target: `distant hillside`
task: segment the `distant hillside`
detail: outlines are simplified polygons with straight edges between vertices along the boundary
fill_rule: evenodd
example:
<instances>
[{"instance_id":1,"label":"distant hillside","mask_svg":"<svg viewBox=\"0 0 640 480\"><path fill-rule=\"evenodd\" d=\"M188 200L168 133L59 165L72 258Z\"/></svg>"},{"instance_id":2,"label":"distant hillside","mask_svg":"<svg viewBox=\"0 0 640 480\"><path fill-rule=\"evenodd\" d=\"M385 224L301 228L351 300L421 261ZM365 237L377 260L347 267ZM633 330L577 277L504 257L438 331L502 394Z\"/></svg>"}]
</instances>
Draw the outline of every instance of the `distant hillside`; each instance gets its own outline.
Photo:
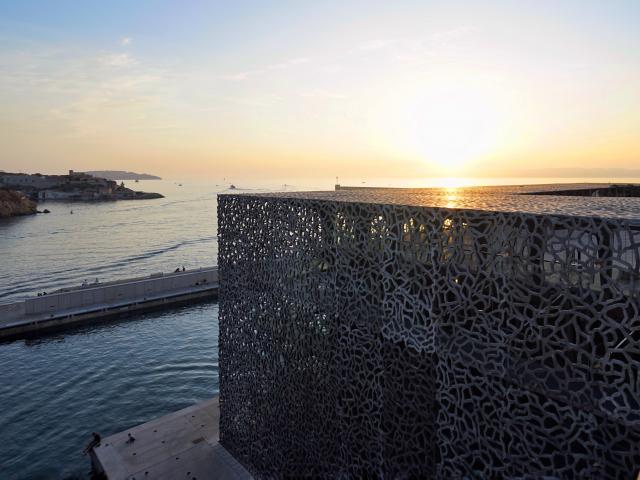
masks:
<instances>
[{"instance_id":1,"label":"distant hillside","mask_svg":"<svg viewBox=\"0 0 640 480\"><path fill-rule=\"evenodd\" d=\"M122 171L107 170L105 171L90 171L84 172L90 175L111 180L161 180L161 177L156 176L144 173L140 174L134 172Z\"/></svg>"}]
</instances>

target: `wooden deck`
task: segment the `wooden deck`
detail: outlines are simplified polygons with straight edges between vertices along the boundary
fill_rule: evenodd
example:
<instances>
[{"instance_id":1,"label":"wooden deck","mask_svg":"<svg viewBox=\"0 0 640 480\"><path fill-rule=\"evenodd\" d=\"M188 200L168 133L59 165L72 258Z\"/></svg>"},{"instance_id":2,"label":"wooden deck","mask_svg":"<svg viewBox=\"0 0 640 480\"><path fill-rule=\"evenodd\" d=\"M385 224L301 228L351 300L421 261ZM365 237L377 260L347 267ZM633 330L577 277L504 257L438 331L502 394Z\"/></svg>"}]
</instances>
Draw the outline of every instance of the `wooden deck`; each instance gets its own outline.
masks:
<instances>
[{"instance_id":1,"label":"wooden deck","mask_svg":"<svg viewBox=\"0 0 640 480\"><path fill-rule=\"evenodd\" d=\"M218 397L209 400L113 435L103 439L100 446L95 448L91 459L97 471L102 471L109 480L173 480L178 479L201 480L217 479L242 480L253 478L248 471L231 456L219 443L219 414ZM136 439L133 443L127 443L129 433Z\"/></svg>"}]
</instances>

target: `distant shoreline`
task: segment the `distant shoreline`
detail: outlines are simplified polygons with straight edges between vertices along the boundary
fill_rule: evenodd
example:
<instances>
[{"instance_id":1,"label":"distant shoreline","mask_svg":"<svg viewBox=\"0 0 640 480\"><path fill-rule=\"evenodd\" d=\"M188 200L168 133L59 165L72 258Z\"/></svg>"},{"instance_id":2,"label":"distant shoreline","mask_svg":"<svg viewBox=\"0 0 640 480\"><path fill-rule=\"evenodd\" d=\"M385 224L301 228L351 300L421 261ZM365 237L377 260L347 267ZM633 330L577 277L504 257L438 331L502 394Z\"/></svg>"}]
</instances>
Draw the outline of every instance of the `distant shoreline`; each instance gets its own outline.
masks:
<instances>
[{"instance_id":1,"label":"distant shoreline","mask_svg":"<svg viewBox=\"0 0 640 480\"><path fill-rule=\"evenodd\" d=\"M68 175L49 175L0 172L0 187L11 189L21 193L32 200L37 202L49 200L92 201L115 200L137 200L163 198L159 193L136 191L126 187L123 182L119 183L113 180L91 175L85 172L77 172L70 170Z\"/></svg>"},{"instance_id":2,"label":"distant shoreline","mask_svg":"<svg viewBox=\"0 0 640 480\"><path fill-rule=\"evenodd\" d=\"M161 177L145 173L137 173L128 171L110 170L102 170L100 171L89 171L85 172L86 174L110 180L162 180Z\"/></svg>"}]
</instances>

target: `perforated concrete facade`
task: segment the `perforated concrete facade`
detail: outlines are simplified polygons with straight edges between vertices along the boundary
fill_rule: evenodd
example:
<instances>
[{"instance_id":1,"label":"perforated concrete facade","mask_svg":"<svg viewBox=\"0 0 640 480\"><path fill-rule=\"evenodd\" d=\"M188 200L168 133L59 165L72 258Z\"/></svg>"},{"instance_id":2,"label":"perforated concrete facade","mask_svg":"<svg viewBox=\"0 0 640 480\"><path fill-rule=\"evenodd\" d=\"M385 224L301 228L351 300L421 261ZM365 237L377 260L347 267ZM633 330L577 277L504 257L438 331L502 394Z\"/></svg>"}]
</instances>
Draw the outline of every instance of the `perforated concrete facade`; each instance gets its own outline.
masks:
<instances>
[{"instance_id":1,"label":"perforated concrete facade","mask_svg":"<svg viewBox=\"0 0 640 480\"><path fill-rule=\"evenodd\" d=\"M500 189L483 195L480 203L459 194L451 208L447 192L375 190L219 196L221 443L258 477L395 478L538 478L544 474L560 478L631 479L640 468L640 213L636 199L577 199L517 195ZM570 204L566 216L557 212ZM616 215L620 202L627 207Z\"/></svg>"}]
</instances>

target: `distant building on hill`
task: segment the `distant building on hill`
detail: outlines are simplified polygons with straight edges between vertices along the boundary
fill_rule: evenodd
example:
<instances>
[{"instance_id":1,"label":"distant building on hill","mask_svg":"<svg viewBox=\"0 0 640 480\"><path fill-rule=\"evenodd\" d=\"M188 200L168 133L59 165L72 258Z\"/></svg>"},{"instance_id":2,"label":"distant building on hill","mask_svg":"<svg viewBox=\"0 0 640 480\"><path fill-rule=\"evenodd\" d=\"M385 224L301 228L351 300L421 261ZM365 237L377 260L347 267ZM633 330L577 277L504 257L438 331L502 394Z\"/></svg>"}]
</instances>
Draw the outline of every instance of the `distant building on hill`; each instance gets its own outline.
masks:
<instances>
[{"instance_id":1,"label":"distant building on hill","mask_svg":"<svg viewBox=\"0 0 640 480\"><path fill-rule=\"evenodd\" d=\"M154 193L136 192L121 185L118 185L116 181L91 175L87 173L69 170L68 175L43 175L39 173L33 174L0 172L0 187L11 188L22 192L35 200L104 200L161 198L162 195Z\"/></svg>"}]
</instances>

